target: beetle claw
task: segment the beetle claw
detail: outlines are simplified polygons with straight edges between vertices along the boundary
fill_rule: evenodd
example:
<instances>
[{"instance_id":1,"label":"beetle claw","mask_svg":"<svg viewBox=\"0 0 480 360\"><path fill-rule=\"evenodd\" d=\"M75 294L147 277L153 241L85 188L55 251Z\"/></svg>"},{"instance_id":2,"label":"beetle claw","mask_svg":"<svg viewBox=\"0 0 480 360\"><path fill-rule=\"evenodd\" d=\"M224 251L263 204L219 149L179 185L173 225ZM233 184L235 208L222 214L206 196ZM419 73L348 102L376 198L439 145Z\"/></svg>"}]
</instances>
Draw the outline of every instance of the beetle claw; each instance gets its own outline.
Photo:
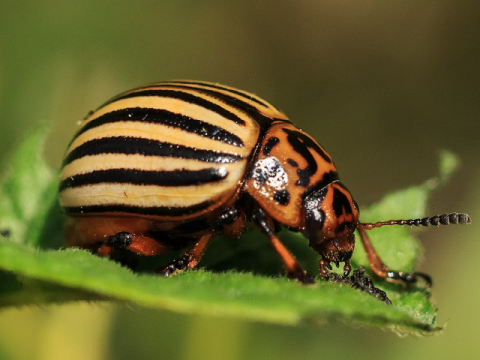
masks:
<instances>
[{"instance_id":1,"label":"beetle claw","mask_svg":"<svg viewBox=\"0 0 480 360\"><path fill-rule=\"evenodd\" d=\"M344 277L347 277L350 273L352 269L351 265L350 265L349 261L345 261L343 271L344 269Z\"/></svg>"},{"instance_id":2,"label":"beetle claw","mask_svg":"<svg viewBox=\"0 0 480 360\"><path fill-rule=\"evenodd\" d=\"M387 279L395 280L399 280L407 284L413 284L417 282L418 278L422 278L427 284L430 288L432 285L432 281L431 277L427 274L419 272L408 273L401 271L389 271L387 274Z\"/></svg>"}]
</instances>

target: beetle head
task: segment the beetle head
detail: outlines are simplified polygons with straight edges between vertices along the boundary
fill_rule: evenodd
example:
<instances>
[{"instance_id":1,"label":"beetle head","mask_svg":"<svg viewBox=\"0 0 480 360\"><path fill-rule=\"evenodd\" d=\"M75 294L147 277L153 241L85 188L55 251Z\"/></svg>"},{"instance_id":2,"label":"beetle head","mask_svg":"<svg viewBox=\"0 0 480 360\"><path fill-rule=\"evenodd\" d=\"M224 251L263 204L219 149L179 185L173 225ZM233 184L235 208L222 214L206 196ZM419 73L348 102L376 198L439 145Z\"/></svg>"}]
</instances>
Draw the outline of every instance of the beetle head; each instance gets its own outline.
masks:
<instances>
[{"instance_id":1,"label":"beetle head","mask_svg":"<svg viewBox=\"0 0 480 360\"><path fill-rule=\"evenodd\" d=\"M345 262L344 270L348 273L351 270L348 262L353 253L355 242L354 232L358 222L359 212L358 208L349 191L342 183L336 181L324 187L309 194L304 201L304 215L305 223L302 229L304 236L308 238L310 242L310 246L318 252L322 257L321 263L330 269L330 262L334 263L338 266L339 262ZM322 275L326 275L326 269L321 269Z\"/></svg>"}]
</instances>

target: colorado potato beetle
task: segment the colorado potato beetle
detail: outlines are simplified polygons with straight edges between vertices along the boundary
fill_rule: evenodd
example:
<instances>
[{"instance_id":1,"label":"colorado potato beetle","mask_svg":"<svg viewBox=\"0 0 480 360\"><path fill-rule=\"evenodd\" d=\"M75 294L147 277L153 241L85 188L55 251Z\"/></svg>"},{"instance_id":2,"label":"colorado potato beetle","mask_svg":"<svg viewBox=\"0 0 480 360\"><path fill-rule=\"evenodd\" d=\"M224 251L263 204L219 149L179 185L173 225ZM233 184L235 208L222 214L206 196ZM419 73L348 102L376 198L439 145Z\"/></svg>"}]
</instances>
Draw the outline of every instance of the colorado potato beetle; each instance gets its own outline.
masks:
<instances>
[{"instance_id":1,"label":"colorado potato beetle","mask_svg":"<svg viewBox=\"0 0 480 360\"><path fill-rule=\"evenodd\" d=\"M415 282L420 275L428 280L425 274L393 271L384 264L372 246L365 231L385 225L412 225L467 224L472 221L467 214L454 213L413 220L393 220L374 223L359 222L359 209L351 194L339 179L339 175L331 157L315 139L295 126L284 114L264 100L250 93L214 83L191 81L173 81L153 84L131 90L114 97L84 119L68 147L62 166L59 190L60 204L69 216L65 245L89 249L100 256L111 256L119 250L150 256L187 248L177 260L158 270L166 276L196 266L213 235L222 232L232 238L240 237L247 222L254 223L270 241L283 262L288 277L306 283L313 281L275 234L281 226L302 233L308 240L311 247L320 254L319 271L322 277L327 278L332 264L343 263L344 277L351 272L350 260L355 246L354 231L358 231L373 272L379 277L394 281Z\"/></svg>"}]
</instances>

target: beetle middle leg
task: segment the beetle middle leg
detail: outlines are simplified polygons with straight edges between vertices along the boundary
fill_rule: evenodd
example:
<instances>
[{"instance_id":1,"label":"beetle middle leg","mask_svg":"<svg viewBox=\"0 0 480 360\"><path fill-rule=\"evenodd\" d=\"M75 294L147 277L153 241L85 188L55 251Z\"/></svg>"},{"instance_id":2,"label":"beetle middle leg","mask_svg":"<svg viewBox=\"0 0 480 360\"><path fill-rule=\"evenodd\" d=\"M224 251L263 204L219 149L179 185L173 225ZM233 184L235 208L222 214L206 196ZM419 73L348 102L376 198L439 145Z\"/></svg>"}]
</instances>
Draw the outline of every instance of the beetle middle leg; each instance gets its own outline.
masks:
<instances>
[{"instance_id":1,"label":"beetle middle leg","mask_svg":"<svg viewBox=\"0 0 480 360\"><path fill-rule=\"evenodd\" d=\"M405 283L413 283L417 282L418 278L423 278L430 287L432 283L431 277L426 274L418 272L409 273L401 271L393 271L388 268L383 262L373 247L368 236L364 230L360 228L357 228L364 247L366 252L367 257L371 268L374 273L379 277L392 281L397 281L399 280Z\"/></svg>"},{"instance_id":2,"label":"beetle middle leg","mask_svg":"<svg viewBox=\"0 0 480 360\"><path fill-rule=\"evenodd\" d=\"M181 254L179 258L175 260L159 271L161 273L166 276L169 276L175 273L179 272L196 267L200 260L212 236L211 231L202 235L194 245L189 249Z\"/></svg>"},{"instance_id":3,"label":"beetle middle leg","mask_svg":"<svg viewBox=\"0 0 480 360\"><path fill-rule=\"evenodd\" d=\"M252 219L260 230L269 238L273 246L279 255L286 270L287 278L294 279L306 284L314 283L313 279L309 274L305 272L295 258L283 244L275 234L273 221L265 214L263 210L259 209L253 213Z\"/></svg>"},{"instance_id":4,"label":"beetle middle leg","mask_svg":"<svg viewBox=\"0 0 480 360\"><path fill-rule=\"evenodd\" d=\"M199 262L213 234L220 231L230 237L235 238L241 235L244 225L244 213L234 207L229 207L216 220L212 222L210 231L207 232L200 236L192 247L180 255L180 257L169 264L164 268L159 271L166 276L169 276L175 273L188 269L194 268Z\"/></svg>"}]
</instances>

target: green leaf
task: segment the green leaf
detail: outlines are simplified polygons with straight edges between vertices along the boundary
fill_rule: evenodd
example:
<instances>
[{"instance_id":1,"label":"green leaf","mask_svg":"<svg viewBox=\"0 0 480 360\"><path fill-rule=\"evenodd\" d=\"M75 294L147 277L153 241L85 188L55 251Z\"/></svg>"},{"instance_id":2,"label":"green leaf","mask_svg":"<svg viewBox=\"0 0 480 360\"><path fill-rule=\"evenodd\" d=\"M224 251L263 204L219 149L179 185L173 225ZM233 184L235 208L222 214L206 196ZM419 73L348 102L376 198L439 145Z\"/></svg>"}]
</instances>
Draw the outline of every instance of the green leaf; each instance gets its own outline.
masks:
<instances>
[{"instance_id":1,"label":"green leaf","mask_svg":"<svg viewBox=\"0 0 480 360\"><path fill-rule=\"evenodd\" d=\"M49 168L41 156L47 134L46 128L41 128L35 132L18 148L9 161L10 165L3 177L0 187L0 231L9 234L8 238L12 241L23 244L28 244L34 246L41 245L45 247L59 247L61 223L63 219L56 200L57 187L58 187L54 171ZM49 238L42 237L48 234Z\"/></svg>"},{"instance_id":2,"label":"green leaf","mask_svg":"<svg viewBox=\"0 0 480 360\"><path fill-rule=\"evenodd\" d=\"M248 233L240 241L230 241L221 238L214 241L200 264L201 270L185 272L169 278L143 273L136 273L110 260L97 257L84 250L72 249L60 249L64 217L59 209L56 198L57 177L39 156L47 133L42 129L29 137L16 151L0 185L0 229L6 237L0 238L0 280L0 306L21 306L27 304L58 303L83 300L129 301L149 307L166 309L186 313L198 313L236 317L281 324L322 323L332 320L340 320L349 324L375 326L400 332L429 333L440 329L435 323L435 307L429 300L429 291L423 285L404 287L375 280L375 285L387 291L393 305L386 305L375 298L345 285L318 280L314 286L307 286L285 279L279 260L266 239L257 232ZM388 195L379 203L361 212L362 221L385 220L385 216L396 218L423 216L428 196L433 189L446 180L456 166L455 156L445 152L441 157L440 176L421 185ZM419 253L419 246L408 228L378 228L371 232L372 242L385 262L393 269L413 270ZM280 235L285 244L294 252L301 263L312 273L318 272L318 256L307 246L308 242L298 234L283 231ZM358 245L351 263L355 266L368 266L363 249Z\"/></svg>"}]
</instances>

